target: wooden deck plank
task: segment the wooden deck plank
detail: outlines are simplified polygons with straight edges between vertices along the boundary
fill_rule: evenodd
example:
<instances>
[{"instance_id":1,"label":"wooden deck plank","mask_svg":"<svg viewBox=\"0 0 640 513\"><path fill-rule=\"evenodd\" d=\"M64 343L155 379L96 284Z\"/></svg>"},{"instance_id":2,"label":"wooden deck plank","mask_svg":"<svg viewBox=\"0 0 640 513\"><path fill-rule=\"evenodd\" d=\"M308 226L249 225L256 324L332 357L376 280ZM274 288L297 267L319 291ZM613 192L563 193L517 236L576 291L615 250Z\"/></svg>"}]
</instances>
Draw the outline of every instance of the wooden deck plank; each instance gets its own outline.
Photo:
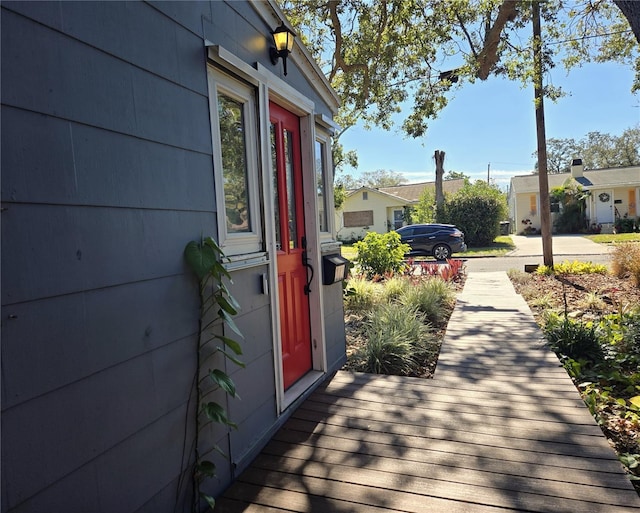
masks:
<instances>
[{"instance_id":1,"label":"wooden deck plank","mask_svg":"<svg viewBox=\"0 0 640 513\"><path fill-rule=\"evenodd\" d=\"M564 409L550 405L542 412L518 408L518 402L504 405L486 405L479 401L475 404L458 401L442 400L438 397L430 398L411 398L394 395L384 395L366 391L355 391L350 393L342 389L338 391L333 391L331 396L328 392L314 394L314 398L318 400L332 401L336 396L363 402L384 405L392 401L395 406L413 407L416 402L422 402L422 409L454 413L476 413L513 418L537 420L545 420L551 422L564 422L572 424L594 425L593 419L585 408L578 408Z\"/></svg>"},{"instance_id":2,"label":"wooden deck plank","mask_svg":"<svg viewBox=\"0 0 640 513\"><path fill-rule=\"evenodd\" d=\"M640 513L640 498L556 356L542 345L542 336L524 300L515 293L504 273L485 273L481 277L470 276L449 323L434 379L426 379L339 372L310 395L291 416L252 464L219 500L216 510L229 513L286 511L304 513L336 512L475 513ZM501 285L505 294L484 292ZM471 281L475 295L466 289Z\"/></svg>"},{"instance_id":3,"label":"wooden deck plank","mask_svg":"<svg viewBox=\"0 0 640 513\"><path fill-rule=\"evenodd\" d=\"M404 435L366 430L360 430L327 424L320 424L296 419L292 419L285 424L286 429L298 431L308 434L316 433L330 437L356 439L365 442L381 443L397 447L399 452L408 447L418 449L444 452L452 455L461 454L472 456L499 459L504 461L529 462L533 464L543 464L561 469L569 467L585 470L594 470L603 469L613 472L623 470L616 458L605 459L584 457L569 460L568 455L551 452L541 444L533 444L527 449L508 447L498 447L470 442L432 438L420 436Z\"/></svg>"},{"instance_id":4,"label":"wooden deck plank","mask_svg":"<svg viewBox=\"0 0 640 513\"><path fill-rule=\"evenodd\" d=\"M592 447L599 447L605 457L611 457L610 447L603 439L601 432L588 435L576 434L565 425L557 425L558 429L531 429L528 422L511 422L508 427L502 424L487 425L483 423L466 424L447 416L436 418L431 417L425 421L416 417L412 411L410 416L397 417L391 428L395 433L401 430L414 432L443 439L447 438L462 441L466 439L485 440L491 443L492 438L505 438L505 444L543 442L561 444L561 452L567 446L576 446L580 448L585 445ZM295 412L294 418L311 421L358 427L364 425L369 430L373 430L377 424L383 429L389 429L388 412L380 411L362 410L354 408L348 410L324 403L315 403L309 401Z\"/></svg>"},{"instance_id":5,"label":"wooden deck plank","mask_svg":"<svg viewBox=\"0 0 640 513\"><path fill-rule=\"evenodd\" d=\"M623 507L633 506L637 499L637 495L632 498L630 494L618 493L614 498L615 504L607 497L603 503L603 494L590 494L588 501L585 496L568 496L566 486L556 486L546 483L535 492L518 487L510 476L502 474L476 474L477 483L471 483L467 476L448 476L437 469L430 468L426 469L437 473L426 476L415 472L420 468L416 465L409 466L397 461L385 460L382 469L378 470L363 465L357 466L357 473L352 467L341 464L327 464L310 460L293 458L286 456L272 456L263 454L257 458L254 466L269 472L278 471L305 477L309 477L398 492L413 494L422 498L426 497L459 501L467 501L473 496L473 502L484 505L505 508L513 508L519 511L550 511L550 506L556 499L562 499L564 508L573 513L585 513L621 511ZM533 488L534 480L527 480L527 489ZM586 487L581 487L586 494ZM551 493L552 488L556 495Z\"/></svg>"},{"instance_id":6,"label":"wooden deck plank","mask_svg":"<svg viewBox=\"0 0 640 513\"><path fill-rule=\"evenodd\" d=\"M342 384L322 389L319 393L323 392L330 395L334 390L344 393L359 391L363 393L368 392L382 396L407 399L420 401L423 405L428 401L433 401L463 404L476 404L480 403L494 407L512 406L517 403L518 408L540 410L540 403L544 402L546 408L583 409L584 403L576 392L572 384L566 389L564 394L559 394L555 397L538 396L531 394L522 393L516 394L494 389L488 391L476 389L470 386L465 389L442 386L435 386L435 380L428 380L433 386L423 386L414 381L410 387L391 385L386 386L379 384L359 385Z\"/></svg>"},{"instance_id":7,"label":"wooden deck plank","mask_svg":"<svg viewBox=\"0 0 640 513\"><path fill-rule=\"evenodd\" d=\"M519 402L530 399L534 401L543 400L545 404L569 401L579 404L583 403L573 386L563 386L558 389L550 389L548 385L532 381L524 385L507 382L493 383L488 385L473 383L463 379L455 379L444 376L429 380L392 376L377 375L371 381L363 380L367 375L359 373L344 372L336 374L326 386L333 386L338 387L350 384L356 384L365 389L372 387L388 388L394 391L404 390L409 391L417 390L434 391L458 395L487 394L497 397L509 397ZM455 381L455 386L450 385Z\"/></svg>"},{"instance_id":8,"label":"wooden deck plank","mask_svg":"<svg viewBox=\"0 0 640 513\"><path fill-rule=\"evenodd\" d=\"M294 511L314 513L319 512L368 512L380 507L385 511L411 513L438 512L457 513L505 513L521 511L513 508L501 508L474 502L472 497L462 500L444 498L374 486L369 483L357 484L318 477L282 472L277 469L269 469L253 467L242 476L242 481L268 488L270 502L276 500L286 508L291 507L290 502L279 497L282 491L289 497L292 490L306 496L308 504ZM335 503L340 500L346 507L341 508ZM607 513L623 513L611 510Z\"/></svg>"},{"instance_id":9,"label":"wooden deck plank","mask_svg":"<svg viewBox=\"0 0 640 513\"><path fill-rule=\"evenodd\" d=\"M297 438L293 433L291 437L276 437L265 448L264 453L282 455L287 454L294 457L299 453L310 459L324 449L341 454L346 462L349 457L360 458L373 462L400 459L407 463L410 467L414 465L433 465L444 468L448 472L462 474L469 472L487 472L525 478L539 479L545 482L552 481L568 486L573 483L593 488L619 489L629 493L629 485L619 479L619 472L608 472L599 468L587 471L564 467L558 478L554 479L557 474L557 468L544 464L532 464L528 462L509 462L506 466L504 461L489 457L479 457L460 454L455 455L438 451L404 448L400 455L396 447L374 442L363 444L356 440L333 438L318 434Z\"/></svg>"},{"instance_id":10,"label":"wooden deck plank","mask_svg":"<svg viewBox=\"0 0 640 513\"><path fill-rule=\"evenodd\" d=\"M500 417L475 414L457 414L453 416L440 412L418 411L404 411L400 408L390 408L384 411L369 405L365 405L356 403L347 410L346 405L321 402L316 402L311 398L304 404L295 415L298 419L308 411L317 412L327 415L347 415L352 418L368 419L380 422L388 421L390 415L395 415L395 424L406 424L447 430L454 429L470 433L498 434L507 437L517 437L535 440L561 440L566 443L587 444L600 443L607 444L602 439L602 432L599 427L594 425L588 430L575 431L570 425Z\"/></svg>"}]
</instances>

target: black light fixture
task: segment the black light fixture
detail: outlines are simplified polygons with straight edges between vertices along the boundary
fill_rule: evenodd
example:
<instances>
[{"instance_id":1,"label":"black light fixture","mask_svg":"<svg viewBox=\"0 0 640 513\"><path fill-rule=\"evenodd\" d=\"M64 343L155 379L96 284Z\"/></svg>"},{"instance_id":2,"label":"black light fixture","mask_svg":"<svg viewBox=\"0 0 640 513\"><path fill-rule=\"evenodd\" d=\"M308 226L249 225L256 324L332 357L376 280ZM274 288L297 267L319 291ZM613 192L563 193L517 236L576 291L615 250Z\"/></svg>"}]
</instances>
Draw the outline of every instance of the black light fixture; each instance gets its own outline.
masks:
<instances>
[{"instance_id":1,"label":"black light fixture","mask_svg":"<svg viewBox=\"0 0 640 513\"><path fill-rule=\"evenodd\" d=\"M284 25L284 21L280 23L282 24L276 28L272 33L273 39L275 46L270 48L270 55L272 64L277 64L278 58L282 58L283 64L284 75L287 76L287 69L286 62L288 56L292 51L295 34Z\"/></svg>"}]
</instances>

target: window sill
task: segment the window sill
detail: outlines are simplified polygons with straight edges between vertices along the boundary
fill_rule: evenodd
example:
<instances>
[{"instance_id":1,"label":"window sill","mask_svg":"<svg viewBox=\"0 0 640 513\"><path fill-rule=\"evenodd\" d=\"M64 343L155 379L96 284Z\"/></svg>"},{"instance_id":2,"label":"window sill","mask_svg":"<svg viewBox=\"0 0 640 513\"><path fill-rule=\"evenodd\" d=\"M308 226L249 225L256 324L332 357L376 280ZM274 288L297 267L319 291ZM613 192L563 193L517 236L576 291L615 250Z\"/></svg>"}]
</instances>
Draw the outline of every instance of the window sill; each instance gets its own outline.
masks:
<instances>
[{"instance_id":1,"label":"window sill","mask_svg":"<svg viewBox=\"0 0 640 513\"><path fill-rule=\"evenodd\" d=\"M247 254L227 256L224 266L229 272L263 265L268 263L268 256L266 252Z\"/></svg>"}]
</instances>

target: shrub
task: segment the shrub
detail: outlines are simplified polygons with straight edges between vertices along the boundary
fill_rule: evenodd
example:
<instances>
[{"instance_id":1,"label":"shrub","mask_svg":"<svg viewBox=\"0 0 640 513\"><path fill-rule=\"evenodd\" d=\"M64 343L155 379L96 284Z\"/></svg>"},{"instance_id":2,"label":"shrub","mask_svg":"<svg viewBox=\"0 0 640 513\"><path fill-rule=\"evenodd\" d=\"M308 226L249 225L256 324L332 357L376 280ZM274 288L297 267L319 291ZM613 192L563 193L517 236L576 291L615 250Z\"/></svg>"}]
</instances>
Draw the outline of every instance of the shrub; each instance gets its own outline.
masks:
<instances>
[{"instance_id":1,"label":"shrub","mask_svg":"<svg viewBox=\"0 0 640 513\"><path fill-rule=\"evenodd\" d=\"M365 274L368 278L372 278L376 275L384 275L390 273L402 271L405 266L404 255L411 249L408 245L400 242L400 235L393 231L384 234L380 234L373 232L368 232L363 241L355 242L354 247L358 252L357 261L360 266L361 272Z\"/></svg>"},{"instance_id":2,"label":"shrub","mask_svg":"<svg viewBox=\"0 0 640 513\"><path fill-rule=\"evenodd\" d=\"M578 202L573 202L565 205L564 209L554 223L557 233L578 233L586 227L587 222L583 204Z\"/></svg>"},{"instance_id":3,"label":"shrub","mask_svg":"<svg viewBox=\"0 0 640 513\"><path fill-rule=\"evenodd\" d=\"M616 355L621 364L626 365L632 365L637 370L640 363L640 307L636 306L635 308L630 310L608 315L601 319L597 327L599 333L604 341L611 345L612 352Z\"/></svg>"},{"instance_id":4,"label":"shrub","mask_svg":"<svg viewBox=\"0 0 640 513\"><path fill-rule=\"evenodd\" d=\"M635 231L635 220L632 218L622 218L616 220L614 227L616 233L631 233Z\"/></svg>"},{"instance_id":5,"label":"shrub","mask_svg":"<svg viewBox=\"0 0 640 513\"><path fill-rule=\"evenodd\" d=\"M447 222L455 225L465 233L465 240L469 246L489 246L500 232L500 221L504 220L508 212L505 194L498 189L480 180L473 184L467 184L447 201L444 215Z\"/></svg>"},{"instance_id":6,"label":"shrub","mask_svg":"<svg viewBox=\"0 0 640 513\"><path fill-rule=\"evenodd\" d=\"M399 299L401 303L416 309L424 314L429 322L436 324L445 318L448 314L455 301L455 293L449 284L440 278L435 277L419 282L415 286L408 288L405 292Z\"/></svg>"},{"instance_id":7,"label":"shrub","mask_svg":"<svg viewBox=\"0 0 640 513\"><path fill-rule=\"evenodd\" d=\"M366 344L361 350L360 359L363 363L363 371L381 374L410 375L418 372L430 350L433 341L428 332L428 328L424 323L424 316L410 306L394 303L379 305L374 309L366 326L365 331Z\"/></svg>"},{"instance_id":8,"label":"shrub","mask_svg":"<svg viewBox=\"0 0 640 513\"><path fill-rule=\"evenodd\" d=\"M537 268L536 273L541 275L564 274L574 275L589 274L608 274L608 269L606 265L589 262L572 261L574 262L565 261L561 263L556 264L552 267L541 265Z\"/></svg>"},{"instance_id":9,"label":"shrub","mask_svg":"<svg viewBox=\"0 0 640 513\"><path fill-rule=\"evenodd\" d=\"M565 317L561 318L557 316L549 316L547 323L544 328L544 333L547 340L547 345L557 353L575 360L584 360L594 362L598 362L604 359L604 354L598 333L595 326L591 323L584 323Z\"/></svg>"},{"instance_id":10,"label":"shrub","mask_svg":"<svg viewBox=\"0 0 640 513\"><path fill-rule=\"evenodd\" d=\"M611 268L614 275L620 278L630 277L635 286L640 287L640 243L627 243L616 245L612 255L612 259Z\"/></svg>"}]
</instances>

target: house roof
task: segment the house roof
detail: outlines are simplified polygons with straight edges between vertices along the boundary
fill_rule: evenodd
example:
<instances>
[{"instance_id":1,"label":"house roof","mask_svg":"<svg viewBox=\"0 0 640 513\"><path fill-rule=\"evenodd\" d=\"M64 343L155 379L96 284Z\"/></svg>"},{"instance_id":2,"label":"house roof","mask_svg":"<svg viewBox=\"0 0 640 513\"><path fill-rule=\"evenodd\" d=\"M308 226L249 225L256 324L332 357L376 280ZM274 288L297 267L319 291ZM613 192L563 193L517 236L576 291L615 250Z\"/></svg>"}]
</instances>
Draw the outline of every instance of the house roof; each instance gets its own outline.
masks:
<instances>
[{"instance_id":1,"label":"house roof","mask_svg":"<svg viewBox=\"0 0 640 513\"><path fill-rule=\"evenodd\" d=\"M373 188L367 187L362 187L358 189L349 191L347 195L351 195L359 191L367 190L387 195L402 200L403 203L413 203L418 201L426 188L435 189L435 181L425 182L386 187ZM453 180L443 180L443 189L444 193L455 193L463 187L465 179L455 179Z\"/></svg>"},{"instance_id":2,"label":"house roof","mask_svg":"<svg viewBox=\"0 0 640 513\"><path fill-rule=\"evenodd\" d=\"M601 169L595 170L585 170L582 177L575 178L584 189L597 189L609 187L624 186L640 186L640 166L633 166L629 167ZM533 174L522 176L515 176L511 178L511 193L520 193L535 192L539 190L539 179L537 174ZM548 174L549 189L556 187L562 186L567 179L571 177L571 173L556 173L552 174Z\"/></svg>"}]
</instances>

